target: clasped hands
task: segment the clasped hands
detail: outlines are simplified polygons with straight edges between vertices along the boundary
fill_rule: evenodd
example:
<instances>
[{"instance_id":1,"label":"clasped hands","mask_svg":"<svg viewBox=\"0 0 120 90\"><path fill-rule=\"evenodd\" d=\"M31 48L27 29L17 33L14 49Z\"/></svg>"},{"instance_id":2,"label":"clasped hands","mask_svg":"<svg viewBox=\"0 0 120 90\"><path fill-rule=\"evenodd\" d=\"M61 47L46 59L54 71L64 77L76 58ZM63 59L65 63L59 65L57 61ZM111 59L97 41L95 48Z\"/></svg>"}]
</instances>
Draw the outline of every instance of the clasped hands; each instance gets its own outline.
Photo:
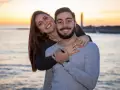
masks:
<instances>
[{"instance_id":1,"label":"clasped hands","mask_svg":"<svg viewBox=\"0 0 120 90\"><path fill-rule=\"evenodd\" d=\"M61 63L61 64L67 61L68 59L69 61L69 57L78 52L79 52L81 51L77 49L80 48L81 48L85 46L85 44L86 46L89 41L89 39L85 34L84 36L78 37L74 44L67 46L62 49L58 49L54 54L56 62Z\"/></svg>"}]
</instances>

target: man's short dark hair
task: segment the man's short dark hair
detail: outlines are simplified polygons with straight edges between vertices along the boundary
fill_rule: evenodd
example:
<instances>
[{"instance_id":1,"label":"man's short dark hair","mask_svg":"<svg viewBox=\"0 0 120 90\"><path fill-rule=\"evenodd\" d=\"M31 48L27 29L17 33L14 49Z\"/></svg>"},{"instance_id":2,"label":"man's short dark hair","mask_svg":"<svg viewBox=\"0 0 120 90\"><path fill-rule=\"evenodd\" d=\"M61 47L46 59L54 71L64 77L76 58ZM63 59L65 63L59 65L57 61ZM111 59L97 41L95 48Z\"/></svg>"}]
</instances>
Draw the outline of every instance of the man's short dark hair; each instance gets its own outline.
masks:
<instances>
[{"instance_id":1,"label":"man's short dark hair","mask_svg":"<svg viewBox=\"0 0 120 90\"><path fill-rule=\"evenodd\" d=\"M75 21L75 16L74 12L73 12L67 7L63 7L58 9L57 9L55 13L55 21L56 23L57 15L64 12L68 12L71 13L71 14Z\"/></svg>"}]
</instances>

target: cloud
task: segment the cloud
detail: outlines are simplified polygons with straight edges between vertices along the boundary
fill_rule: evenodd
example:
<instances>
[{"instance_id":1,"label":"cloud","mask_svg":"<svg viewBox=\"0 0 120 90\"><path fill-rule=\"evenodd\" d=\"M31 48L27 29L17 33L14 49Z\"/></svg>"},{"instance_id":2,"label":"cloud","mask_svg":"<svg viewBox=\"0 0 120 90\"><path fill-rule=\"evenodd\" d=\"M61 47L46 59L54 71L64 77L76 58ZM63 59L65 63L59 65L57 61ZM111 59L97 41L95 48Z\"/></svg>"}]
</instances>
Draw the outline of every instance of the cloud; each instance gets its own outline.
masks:
<instances>
[{"instance_id":1,"label":"cloud","mask_svg":"<svg viewBox=\"0 0 120 90\"><path fill-rule=\"evenodd\" d=\"M5 3L7 3L13 0L0 0L0 7Z\"/></svg>"},{"instance_id":2,"label":"cloud","mask_svg":"<svg viewBox=\"0 0 120 90\"><path fill-rule=\"evenodd\" d=\"M10 1L12 0L0 0L0 3L5 3Z\"/></svg>"}]
</instances>

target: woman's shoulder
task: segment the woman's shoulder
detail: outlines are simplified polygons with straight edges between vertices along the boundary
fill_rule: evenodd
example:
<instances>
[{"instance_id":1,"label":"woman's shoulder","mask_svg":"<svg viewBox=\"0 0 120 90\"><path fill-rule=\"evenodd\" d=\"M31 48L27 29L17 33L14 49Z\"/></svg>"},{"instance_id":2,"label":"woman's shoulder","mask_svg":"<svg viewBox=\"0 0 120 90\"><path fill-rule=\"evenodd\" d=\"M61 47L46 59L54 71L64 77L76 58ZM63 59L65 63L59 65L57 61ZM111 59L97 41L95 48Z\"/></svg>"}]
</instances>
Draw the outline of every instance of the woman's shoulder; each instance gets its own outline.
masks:
<instances>
[{"instance_id":1,"label":"woman's shoulder","mask_svg":"<svg viewBox=\"0 0 120 90\"><path fill-rule=\"evenodd\" d=\"M46 40L41 42L41 49L44 49L45 50L55 44L56 42L53 41L49 39Z\"/></svg>"}]
</instances>

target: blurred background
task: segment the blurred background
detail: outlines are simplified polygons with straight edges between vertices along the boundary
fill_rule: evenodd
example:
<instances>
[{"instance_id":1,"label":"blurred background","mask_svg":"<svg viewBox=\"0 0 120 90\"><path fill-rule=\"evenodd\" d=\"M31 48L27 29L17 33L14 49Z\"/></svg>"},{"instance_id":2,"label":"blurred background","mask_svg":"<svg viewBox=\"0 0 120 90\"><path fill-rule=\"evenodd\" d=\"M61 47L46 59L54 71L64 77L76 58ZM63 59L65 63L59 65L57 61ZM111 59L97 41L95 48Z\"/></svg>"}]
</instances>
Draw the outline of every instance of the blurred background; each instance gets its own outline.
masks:
<instances>
[{"instance_id":1,"label":"blurred background","mask_svg":"<svg viewBox=\"0 0 120 90\"><path fill-rule=\"evenodd\" d=\"M120 0L0 0L0 90L42 90L42 88L44 80L44 76L45 72L43 71L32 72L30 63L28 57L28 40L30 21L32 15L34 11L39 10L40 10L44 11L48 13L54 18L54 14L57 9L61 7L68 7L73 11L75 12L76 18L77 23L81 26L86 33L86 34L91 36L92 40L97 44L100 50L100 54L101 58L100 63L100 74L98 82L96 86L95 90L120 90L119 84L120 82L120 28Z\"/></svg>"}]
</instances>

